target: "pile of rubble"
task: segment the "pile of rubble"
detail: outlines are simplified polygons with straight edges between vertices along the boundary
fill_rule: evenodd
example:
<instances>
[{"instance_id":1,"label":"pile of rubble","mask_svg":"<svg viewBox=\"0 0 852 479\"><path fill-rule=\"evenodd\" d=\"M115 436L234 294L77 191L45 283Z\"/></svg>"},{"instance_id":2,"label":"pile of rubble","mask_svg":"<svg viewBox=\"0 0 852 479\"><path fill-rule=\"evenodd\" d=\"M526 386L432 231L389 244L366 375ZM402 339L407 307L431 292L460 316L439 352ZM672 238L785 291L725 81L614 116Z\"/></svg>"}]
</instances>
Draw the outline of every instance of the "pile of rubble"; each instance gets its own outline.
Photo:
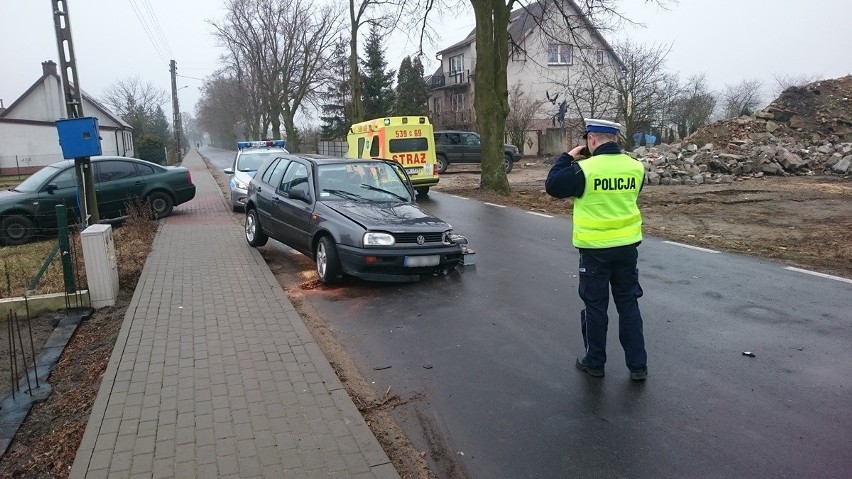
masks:
<instances>
[{"instance_id":1,"label":"pile of rubble","mask_svg":"<svg viewBox=\"0 0 852 479\"><path fill-rule=\"evenodd\" d=\"M739 178L773 175L852 175L852 75L838 79L819 81L800 87L788 88L766 108L752 116L747 116L716 122L702 128L679 143L636 148L631 154L642 161L648 170L647 179L650 184L674 184L730 183Z\"/></svg>"}]
</instances>

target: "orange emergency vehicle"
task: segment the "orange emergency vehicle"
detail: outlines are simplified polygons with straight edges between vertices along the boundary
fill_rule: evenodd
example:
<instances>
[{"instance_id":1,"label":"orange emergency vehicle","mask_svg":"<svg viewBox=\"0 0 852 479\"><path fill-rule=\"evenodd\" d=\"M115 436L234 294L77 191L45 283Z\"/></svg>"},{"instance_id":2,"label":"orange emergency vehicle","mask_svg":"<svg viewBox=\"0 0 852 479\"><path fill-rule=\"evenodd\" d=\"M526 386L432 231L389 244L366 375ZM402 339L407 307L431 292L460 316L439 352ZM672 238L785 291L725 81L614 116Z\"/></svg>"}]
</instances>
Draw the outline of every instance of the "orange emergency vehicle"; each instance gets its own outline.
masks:
<instances>
[{"instance_id":1,"label":"orange emergency vehicle","mask_svg":"<svg viewBox=\"0 0 852 479\"><path fill-rule=\"evenodd\" d=\"M433 127L426 116L402 116L374 119L352 125L347 136L348 151L346 157L361 159L374 158L392 160L403 166L410 178L413 187L419 195L427 195L430 187L440 182L436 161Z\"/></svg>"}]
</instances>

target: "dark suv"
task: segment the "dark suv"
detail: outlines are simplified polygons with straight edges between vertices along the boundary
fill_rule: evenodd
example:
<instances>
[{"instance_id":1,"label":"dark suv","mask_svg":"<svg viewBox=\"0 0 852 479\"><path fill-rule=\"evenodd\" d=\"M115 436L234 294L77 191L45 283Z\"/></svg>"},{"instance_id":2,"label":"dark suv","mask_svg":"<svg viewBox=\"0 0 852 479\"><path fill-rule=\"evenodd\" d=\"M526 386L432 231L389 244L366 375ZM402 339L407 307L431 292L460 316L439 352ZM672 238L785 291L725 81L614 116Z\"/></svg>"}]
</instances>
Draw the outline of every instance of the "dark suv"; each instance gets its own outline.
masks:
<instances>
[{"instance_id":1,"label":"dark suv","mask_svg":"<svg viewBox=\"0 0 852 479\"><path fill-rule=\"evenodd\" d=\"M444 173L450 163L481 163L481 141L478 133L466 131L446 130L434 132L435 141L437 166L439 173ZM514 162L519 160L521 156L515 145L503 144L505 173L511 172Z\"/></svg>"}]
</instances>

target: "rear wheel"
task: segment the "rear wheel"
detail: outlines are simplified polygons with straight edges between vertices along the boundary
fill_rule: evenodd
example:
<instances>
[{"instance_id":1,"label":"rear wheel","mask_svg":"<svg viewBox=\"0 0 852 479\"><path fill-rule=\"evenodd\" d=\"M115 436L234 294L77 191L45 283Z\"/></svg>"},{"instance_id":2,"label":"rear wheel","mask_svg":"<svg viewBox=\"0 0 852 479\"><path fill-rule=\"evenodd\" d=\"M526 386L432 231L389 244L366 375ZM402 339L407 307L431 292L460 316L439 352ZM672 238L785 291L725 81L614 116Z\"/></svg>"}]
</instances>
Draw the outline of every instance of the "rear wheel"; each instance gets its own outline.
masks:
<instances>
[{"instance_id":1,"label":"rear wheel","mask_svg":"<svg viewBox=\"0 0 852 479\"><path fill-rule=\"evenodd\" d=\"M440 174L444 174L448 167L448 162L445 156L443 155L438 155L436 158L436 167L439 173Z\"/></svg>"},{"instance_id":2,"label":"rear wheel","mask_svg":"<svg viewBox=\"0 0 852 479\"><path fill-rule=\"evenodd\" d=\"M268 236L261 230L258 214L256 209L252 208L247 211L245 222L245 236L248 244L253 247L257 247L264 246L268 240Z\"/></svg>"},{"instance_id":3,"label":"rear wheel","mask_svg":"<svg viewBox=\"0 0 852 479\"><path fill-rule=\"evenodd\" d=\"M173 210L174 202L169 194L162 191L156 191L151 193L146 197L150 205L155 218L160 219L169 216Z\"/></svg>"},{"instance_id":4,"label":"rear wheel","mask_svg":"<svg viewBox=\"0 0 852 479\"><path fill-rule=\"evenodd\" d=\"M35 232L35 225L31 219L22 215L11 215L13 216L4 217L0 223L0 239L4 245L18 245L30 242Z\"/></svg>"},{"instance_id":5,"label":"rear wheel","mask_svg":"<svg viewBox=\"0 0 852 479\"><path fill-rule=\"evenodd\" d=\"M332 239L327 236L323 236L319 242L315 256L317 273L320 281L327 284L337 282L341 275L341 269L336 247Z\"/></svg>"},{"instance_id":6,"label":"rear wheel","mask_svg":"<svg viewBox=\"0 0 852 479\"><path fill-rule=\"evenodd\" d=\"M507 154L504 157L503 164L505 171L507 174L511 172L513 168L513 160L511 156Z\"/></svg>"},{"instance_id":7,"label":"rear wheel","mask_svg":"<svg viewBox=\"0 0 852 479\"><path fill-rule=\"evenodd\" d=\"M419 187L421 188L416 188L416 192L418 196L422 196L423 197L427 196L429 191L430 187Z\"/></svg>"}]
</instances>

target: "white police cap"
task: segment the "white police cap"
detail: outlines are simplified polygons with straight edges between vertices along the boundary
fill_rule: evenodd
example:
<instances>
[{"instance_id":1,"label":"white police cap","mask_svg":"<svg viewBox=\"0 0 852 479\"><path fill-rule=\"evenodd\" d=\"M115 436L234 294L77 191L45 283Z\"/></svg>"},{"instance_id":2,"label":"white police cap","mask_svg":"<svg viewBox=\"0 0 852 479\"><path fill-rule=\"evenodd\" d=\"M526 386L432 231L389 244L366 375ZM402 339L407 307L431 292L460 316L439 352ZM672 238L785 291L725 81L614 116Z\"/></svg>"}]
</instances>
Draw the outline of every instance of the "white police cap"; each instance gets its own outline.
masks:
<instances>
[{"instance_id":1,"label":"white police cap","mask_svg":"<svg viewBox=\"0 0 852 479\"><path fill-rule=\"evenodd\" d=\"M596 133L618 134L623 128L621 124L615 122L599 119L586 119L585 122L587 132Z\"/></svg>"}]
</instances>

